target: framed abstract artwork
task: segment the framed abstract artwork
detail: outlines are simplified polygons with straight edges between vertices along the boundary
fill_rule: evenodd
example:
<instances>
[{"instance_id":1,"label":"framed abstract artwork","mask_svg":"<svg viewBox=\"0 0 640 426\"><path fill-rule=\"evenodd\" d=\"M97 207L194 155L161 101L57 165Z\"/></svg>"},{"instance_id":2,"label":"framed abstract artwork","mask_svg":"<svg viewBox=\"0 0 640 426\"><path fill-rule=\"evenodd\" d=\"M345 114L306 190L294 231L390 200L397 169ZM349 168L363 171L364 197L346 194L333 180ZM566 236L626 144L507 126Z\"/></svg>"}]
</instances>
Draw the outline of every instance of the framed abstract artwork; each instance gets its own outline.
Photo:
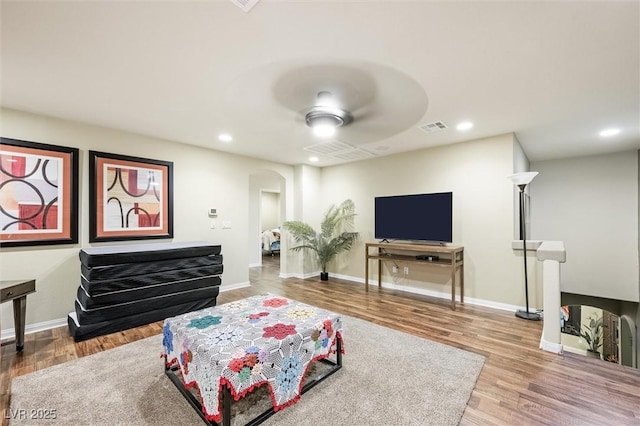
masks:
<instances>
[{"instance_id":1,"label":"framed abstract artwork","mask_svg":"<svg viewBox=\"0 0 640 426\"><path fill-rule=\"evenodd\" d=\"M64 244L76 244L78 240L78 184L79 154L78 149L8 138L0 138L0 246L7 247Z\"/></svg>"},{"instance_id":2,"label":"framed abstract artwork","mask_svg":"<svg viewBox=\"0 0 640 426\"><path fill-rule=\"evenodd\" d=\"M169 162L93 151L89 151L89 184L90 200L89 223L90 227L89 240L93 242L173 238L173 163Z\"/></svg>"}]
</instances>

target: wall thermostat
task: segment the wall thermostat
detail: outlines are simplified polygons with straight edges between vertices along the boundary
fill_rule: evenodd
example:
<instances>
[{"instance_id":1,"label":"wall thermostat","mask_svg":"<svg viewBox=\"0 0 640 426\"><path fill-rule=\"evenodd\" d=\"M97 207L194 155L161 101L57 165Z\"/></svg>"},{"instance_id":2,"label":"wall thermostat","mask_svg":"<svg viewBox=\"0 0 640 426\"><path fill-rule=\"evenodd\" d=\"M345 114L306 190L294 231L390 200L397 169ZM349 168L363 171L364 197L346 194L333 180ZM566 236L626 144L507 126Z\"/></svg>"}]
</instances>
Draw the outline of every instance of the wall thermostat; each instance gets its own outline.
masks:
<instances>
[{"instance_id":1,"label":"wall thermostat","mask_svg":"<svg viewBox=\"0 0 640 426\"><path fill-rule=\"evenodd\" d=\"M209 216L212 217L217 217L217 209L215 208L209 208L208 213Z\"/></svg>"}]
</instances>

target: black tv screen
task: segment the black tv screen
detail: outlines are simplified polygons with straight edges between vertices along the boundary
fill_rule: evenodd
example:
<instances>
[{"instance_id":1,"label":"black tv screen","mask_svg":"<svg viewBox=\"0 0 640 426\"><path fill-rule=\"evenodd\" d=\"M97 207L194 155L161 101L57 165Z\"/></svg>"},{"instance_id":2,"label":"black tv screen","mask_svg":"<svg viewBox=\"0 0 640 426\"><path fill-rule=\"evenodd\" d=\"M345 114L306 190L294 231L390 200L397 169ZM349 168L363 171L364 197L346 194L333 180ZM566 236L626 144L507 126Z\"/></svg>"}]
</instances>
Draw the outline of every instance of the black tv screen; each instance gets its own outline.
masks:
<instances>
[{"instance_id":1,"label":"black tv screen","mask_svg":"<svg viewBox=\"0 0 640 426\"><path fill-rule=\"evenodd\" d=\"M453 212L452 197L452 192L375 197L375 239L414 240L440 242L452 242L452 216Z\"/></svg>"}]
</instances>

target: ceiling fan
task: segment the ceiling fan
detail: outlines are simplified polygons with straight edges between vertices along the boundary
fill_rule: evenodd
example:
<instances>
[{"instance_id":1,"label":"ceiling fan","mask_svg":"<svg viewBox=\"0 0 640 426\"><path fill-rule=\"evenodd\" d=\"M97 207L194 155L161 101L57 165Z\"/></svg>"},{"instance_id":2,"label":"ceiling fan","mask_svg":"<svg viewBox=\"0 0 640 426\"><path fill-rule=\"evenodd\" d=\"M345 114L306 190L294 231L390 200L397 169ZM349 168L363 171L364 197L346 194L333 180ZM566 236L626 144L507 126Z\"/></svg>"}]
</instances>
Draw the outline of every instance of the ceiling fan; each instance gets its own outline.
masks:
<instances>
[{"instance_id":1,"label":"ceiling fan","mask_svg":"<svg viewBox=\"0 0 640 426\"><path fill-rule=\"evenodd\" d=\"M429 104L424 88L410 76L384 65L366 62L351 61L322 63L314 59L302 59L295 62L275 62L249 71L237 77L226 92L227 112L231 117L237 117L241 125L256 129L257 133L268 132L275 137L291 141L292 145L312 142L316 138L335 139L356 146L369 146L409 129L423 118Z\"/></svg>"}]
</instances>

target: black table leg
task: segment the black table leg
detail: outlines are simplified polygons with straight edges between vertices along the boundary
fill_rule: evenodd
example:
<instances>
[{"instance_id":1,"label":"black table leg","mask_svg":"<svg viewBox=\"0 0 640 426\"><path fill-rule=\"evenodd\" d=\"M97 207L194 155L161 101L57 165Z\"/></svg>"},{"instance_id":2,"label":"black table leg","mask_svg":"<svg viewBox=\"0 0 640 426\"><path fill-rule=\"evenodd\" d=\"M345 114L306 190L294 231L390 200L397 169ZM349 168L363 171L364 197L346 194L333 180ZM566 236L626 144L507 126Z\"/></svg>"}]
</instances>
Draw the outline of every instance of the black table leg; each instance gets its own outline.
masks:
<instances>
[{"instance_id":1,"label":"black table leg","mask_svg":"<svg viewBox=\"0 0 640 426\"><path fill-rule=\"evenodd\" d=\"M231 422L231 405L232 401L231 392L228 386L223 386L223 402L222 425L225 426L230 426Z\"/></svg>"}]
</instances>

